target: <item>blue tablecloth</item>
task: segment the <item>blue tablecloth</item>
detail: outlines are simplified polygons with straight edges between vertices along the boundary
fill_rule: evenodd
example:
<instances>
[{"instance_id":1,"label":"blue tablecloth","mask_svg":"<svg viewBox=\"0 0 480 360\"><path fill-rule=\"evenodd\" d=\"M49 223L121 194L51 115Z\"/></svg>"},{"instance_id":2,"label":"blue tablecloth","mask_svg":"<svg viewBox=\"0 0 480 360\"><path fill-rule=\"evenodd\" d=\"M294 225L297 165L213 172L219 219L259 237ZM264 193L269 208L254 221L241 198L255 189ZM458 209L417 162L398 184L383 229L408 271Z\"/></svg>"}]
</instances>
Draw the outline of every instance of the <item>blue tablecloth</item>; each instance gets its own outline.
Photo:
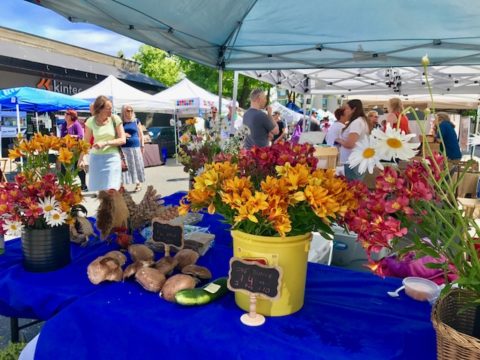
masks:
<instances>
[{"instance_id":1,"label":"blue tablecloth","mask_svg":"<svg viewBox=\"0 0 480 360\"><path fill-rule=\"evenodd\" d=\"M23 258L20 239L5 242L5 255L0 256L0 314L4 316L45 320L50 318L62 308L76 299L99 289L91 284L86 276L86 265L105 252L118 248L115 244L98 243L86 247L82 247L75 244L71 245L72 264L56 271L41 273L26 272L22 264Z\"/></svg>"},{"instance_id":2,"label":"blue tablecloth","mask_svg":"<svg viewBox=\"0 0 480 360\"><path fill-rule=\"evenodd\" d=\"M436 357L434 331L430 321L430 304L412 300L403 294L398 298L390 298L386 292L400 286L400 280L391 278L383 279L370 274L309 263L304 308L291 316L268 318L263 326L255 328L243 326L239 319L243 311L237 307L232 293L208 305L190 308L167 302L156 294L146 292L134 281L100 285L67 306L45 324L39 338L35 355L37 359L182 359L186 358L237 359L432 359ZM206 215L202 225L209 225L212 232L216 234L215 245L198 262L211 268L214 277L227 275L228 261L232 255L231 238L227 231L228 226L219 222L217 218ZM86 280L85 267L76 276L72 270L70 283Z\"/></svg>"},{"instance_id":3,"label":"blue tablecloth","mask_svg":"<svg viewBox=\"0 0 480 360\"><path fill-rule=\"evenodd\" d=\"M99 256L111 250L117 250L118 246L114 243L97 242L93 241L85 248L72 243L71 247L72 263L68 266L56 271L41 273L34 273L26 271L22 265L23 258L20 239L9 241L5 243L6 252L0 256L0 315L11 317L27 318L47 320L68 304L77 299L92 292L99 291L99 287L92 285L86 275L86 270L89 263ZM183 193L177 193L165 198L166 203L177 204ZM224 224L217 224L222 229L226 228Z\"/></svg>"}]
</instances>

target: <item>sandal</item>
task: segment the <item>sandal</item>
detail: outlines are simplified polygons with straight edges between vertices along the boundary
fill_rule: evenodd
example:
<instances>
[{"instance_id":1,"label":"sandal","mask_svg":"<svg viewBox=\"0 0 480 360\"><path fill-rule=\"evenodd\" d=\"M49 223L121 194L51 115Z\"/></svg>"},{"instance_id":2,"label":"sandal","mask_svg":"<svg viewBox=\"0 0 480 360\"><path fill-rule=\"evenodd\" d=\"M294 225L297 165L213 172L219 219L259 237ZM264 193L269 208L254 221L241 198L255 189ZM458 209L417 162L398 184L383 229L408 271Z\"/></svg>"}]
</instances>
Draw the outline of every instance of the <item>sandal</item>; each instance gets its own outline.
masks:
<instances>
[{"instance_id":1,"label":"sandal","mask_svg":"<svg viewBox=\"0 0 480 360\"><path fill-rule=\"evenodd\" d=\"M137 184L134 190L135 193L140 192L142 190L142 186L139 184Z\"/></svg>"}]
</instances>

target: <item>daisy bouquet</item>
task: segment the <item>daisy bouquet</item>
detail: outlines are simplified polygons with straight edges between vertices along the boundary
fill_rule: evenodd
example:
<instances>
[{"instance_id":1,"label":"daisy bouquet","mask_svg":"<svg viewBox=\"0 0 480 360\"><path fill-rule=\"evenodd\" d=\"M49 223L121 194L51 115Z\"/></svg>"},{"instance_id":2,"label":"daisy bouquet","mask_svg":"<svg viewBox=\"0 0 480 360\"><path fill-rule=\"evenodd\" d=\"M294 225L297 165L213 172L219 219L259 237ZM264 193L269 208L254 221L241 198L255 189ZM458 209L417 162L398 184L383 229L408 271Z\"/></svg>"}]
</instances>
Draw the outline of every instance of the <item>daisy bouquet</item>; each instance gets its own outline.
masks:
<instances>
[{"instance_id":1,"label":"daisy bouquet","mask_svg":"<svg viewBox=\"0 0 480 360\"><path fill-rule=\"evenodd\" d=\"M314 156L314 147L308 144L294 145L287 142L273 145L269 147L244 150L240 153L236 162L224 161L206 164L204 172L195 178L194 188L181 201L180 212L184 214L191 210L207 209L209 213L218 213L224 216L226 222L232 225L232 229L256 235L271 236L293 236L317 230L329 238L333 232L330 226L332 222L337 221L350 209L356 208L358 203L346 180L336 176L333 170L316 169L317 160Z\"/></svg>"},{"instance_id":2,"label":"daisy bouquet","mask_svg":"<svg viewBox=\"0 0 480 360\"><path fill-rule=\"evenodd\" d=\"M370 268L380 275L396 275L385 271L390 258L376 262L371 259L371 254L385 248L395 253L397 260L408 261L415 259L422 262L411 261L409 269L417 272L406 276L417 276L432 277L430 271L440 272L446 285L445 292L451 288L450 281L455 280L459 286L480 294L480 227L476 220L464 212L456 197L456 189L463 175L453 176L451 166L447 163L445 152L439 154L432 151L426 137L425 130L419 121L423 146L422 156L415 160L411 160L419 144L409 142L409 136L391 128L383 134L373 132L370 138L361 143L350 159L352 168L358 165L360 172L371 171L376 165L384 170L376 178L374 190L357 187L356 195L360 205L346 214L345 222L349 229L357 233L359 240L370 256ZM391 159L401 159L410 161L404 170L394 165L384 166L380 161L383 155ZM424 68L425 79L431 96L431 89L428 82L428 58L424 57L422 61ZM421 264L421 269L414 269Z\"/></svg>"},{"instance_id":3,"label":"daisy bouquet","mask_svg":"<svg viewBox=\"0 0 480 360\"><path fill-rule=\"evenodd\" d=\"M0 232L9 236L20 236L23 228L43 229L64 224L69 220L71 207L82 202L81 188L76 181L77 170L75 165L81 153L87 152L90 144L69 136L62 138L36 133L29 142L23 138L17 138L15 148L8 153L11 159L23 158L22 171L16 175L14 182L0 183ZM51 154L58 154L57 159L63 167L62 171L58 171L55 165L50 162Z\"/></svg>"}]
</instances>

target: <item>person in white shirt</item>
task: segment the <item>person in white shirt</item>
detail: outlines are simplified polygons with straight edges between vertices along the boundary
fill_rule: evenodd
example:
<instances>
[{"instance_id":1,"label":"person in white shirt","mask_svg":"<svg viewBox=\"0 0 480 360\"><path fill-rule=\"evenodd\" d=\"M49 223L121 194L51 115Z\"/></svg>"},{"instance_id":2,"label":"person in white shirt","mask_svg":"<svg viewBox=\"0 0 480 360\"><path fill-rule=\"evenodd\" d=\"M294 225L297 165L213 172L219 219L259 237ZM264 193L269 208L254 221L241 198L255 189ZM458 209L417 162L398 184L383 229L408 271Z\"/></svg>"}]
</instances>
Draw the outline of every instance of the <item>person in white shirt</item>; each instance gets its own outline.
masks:
<instances>
[{"instance_id":1,"label":"person in white shirt","mask_svg":"<svg viewBox=\"0 0 480 360\"><path fill-rule=\"evenodd\" d=\"M353 99L348 101L344 109L346 114L349 118L349 122L343 129L340 137L335 140L341 145L340 150L340 163L344 164L345 172L345 176L350 180L359 180L363 179L363 175L359 174L357 168L350 169L348 162L348 159L357 142L361 139L369 135L370 131L369 123L368 124L361 100Z\"/></svg>"},{"instance_id":2,"label":"person in white shirt","mask_svg":"<svg viewBox=\"0 0 480 360\"><path fill-rule=\"evenodd\" d=\"M235 104L235 111L236 115L234 117L233 114L233 109L234 105L233 101L232 101L227 104L227 106L228 112L226 117L224 118L225 126L227 130L226 131L222 131L222 138L228 138L243 126L243 118L239 115L238 111L239 105L238 100Z\"/></svg>"},{"instance_id":3,"label":"person in white shirt","mask_svg":"<svg viewBox=\"0 0 480 360\"><path fill-rule=\"evenodd\" d=\"M345 114L345 110L343 107L335 110L334 114L336 118L336 120L330 127L327 133L326 138L326 144L329 146L335 146L340 148L340 144L336 142L336 139L340 137L342 130L345 126L348 120L348 116Z\"/></svg>"}]
</instances>

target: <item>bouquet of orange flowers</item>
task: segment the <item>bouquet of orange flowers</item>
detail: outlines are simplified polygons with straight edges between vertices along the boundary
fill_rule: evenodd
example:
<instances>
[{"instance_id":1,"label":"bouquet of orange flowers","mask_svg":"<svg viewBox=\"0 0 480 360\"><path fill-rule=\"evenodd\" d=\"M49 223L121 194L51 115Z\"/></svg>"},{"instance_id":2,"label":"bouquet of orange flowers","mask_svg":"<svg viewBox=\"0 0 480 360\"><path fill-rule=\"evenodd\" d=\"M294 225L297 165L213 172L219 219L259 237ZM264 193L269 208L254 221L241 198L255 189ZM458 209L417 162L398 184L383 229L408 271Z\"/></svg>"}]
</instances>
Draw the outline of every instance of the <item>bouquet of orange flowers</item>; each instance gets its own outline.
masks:
<instances>
[{"instance_id":1,"label":"bouquet of orange flowers","mask_svg":"<svg viewBox=\"0 0 480 360\"><path fill-rule=\"evenodd\" d=\"M331 223L344 216L348 209L356 208L357 202L346 180L335 175L334 170L316 169L317 160L314 156L314 147L308 144L294 145L287 143L279 143L269 147L244 150L238 155L238 162L225 161L207 164L204 172L195 178L194 188L181 201L180 213L184 214L191 210L197 211L206 208L209 213L218 213L224 216L225 220L232 225L232 230L238 230L255 235L272 236L290 236L303 234L313 231L317 231L330 238L332 233Z\"/></svg>"},{"instance_id":2,"label":"bouquet of orange flowers","mask_svg":"<svg viewBox=\"0 0 480 360\"><path fill-rule=\"evenodd\" d=\"M80 185L75 182L77 173L75 165L80 155L87 152L90 145L83 140L79 140L68 135L63 138L36 133L30 141L20 137L16 141L16 146L9 153L10 159L23 158L22 170L15 178L15 183L0 183L0 233L12 236L20 236L23 227L39 229L43 229L64 224L69 220L71 207L82 202ZM50 155L58 153L58 160L62 165L65 171L58 171L55 166L50 163Z\"/></svg>"}]
</instances>

